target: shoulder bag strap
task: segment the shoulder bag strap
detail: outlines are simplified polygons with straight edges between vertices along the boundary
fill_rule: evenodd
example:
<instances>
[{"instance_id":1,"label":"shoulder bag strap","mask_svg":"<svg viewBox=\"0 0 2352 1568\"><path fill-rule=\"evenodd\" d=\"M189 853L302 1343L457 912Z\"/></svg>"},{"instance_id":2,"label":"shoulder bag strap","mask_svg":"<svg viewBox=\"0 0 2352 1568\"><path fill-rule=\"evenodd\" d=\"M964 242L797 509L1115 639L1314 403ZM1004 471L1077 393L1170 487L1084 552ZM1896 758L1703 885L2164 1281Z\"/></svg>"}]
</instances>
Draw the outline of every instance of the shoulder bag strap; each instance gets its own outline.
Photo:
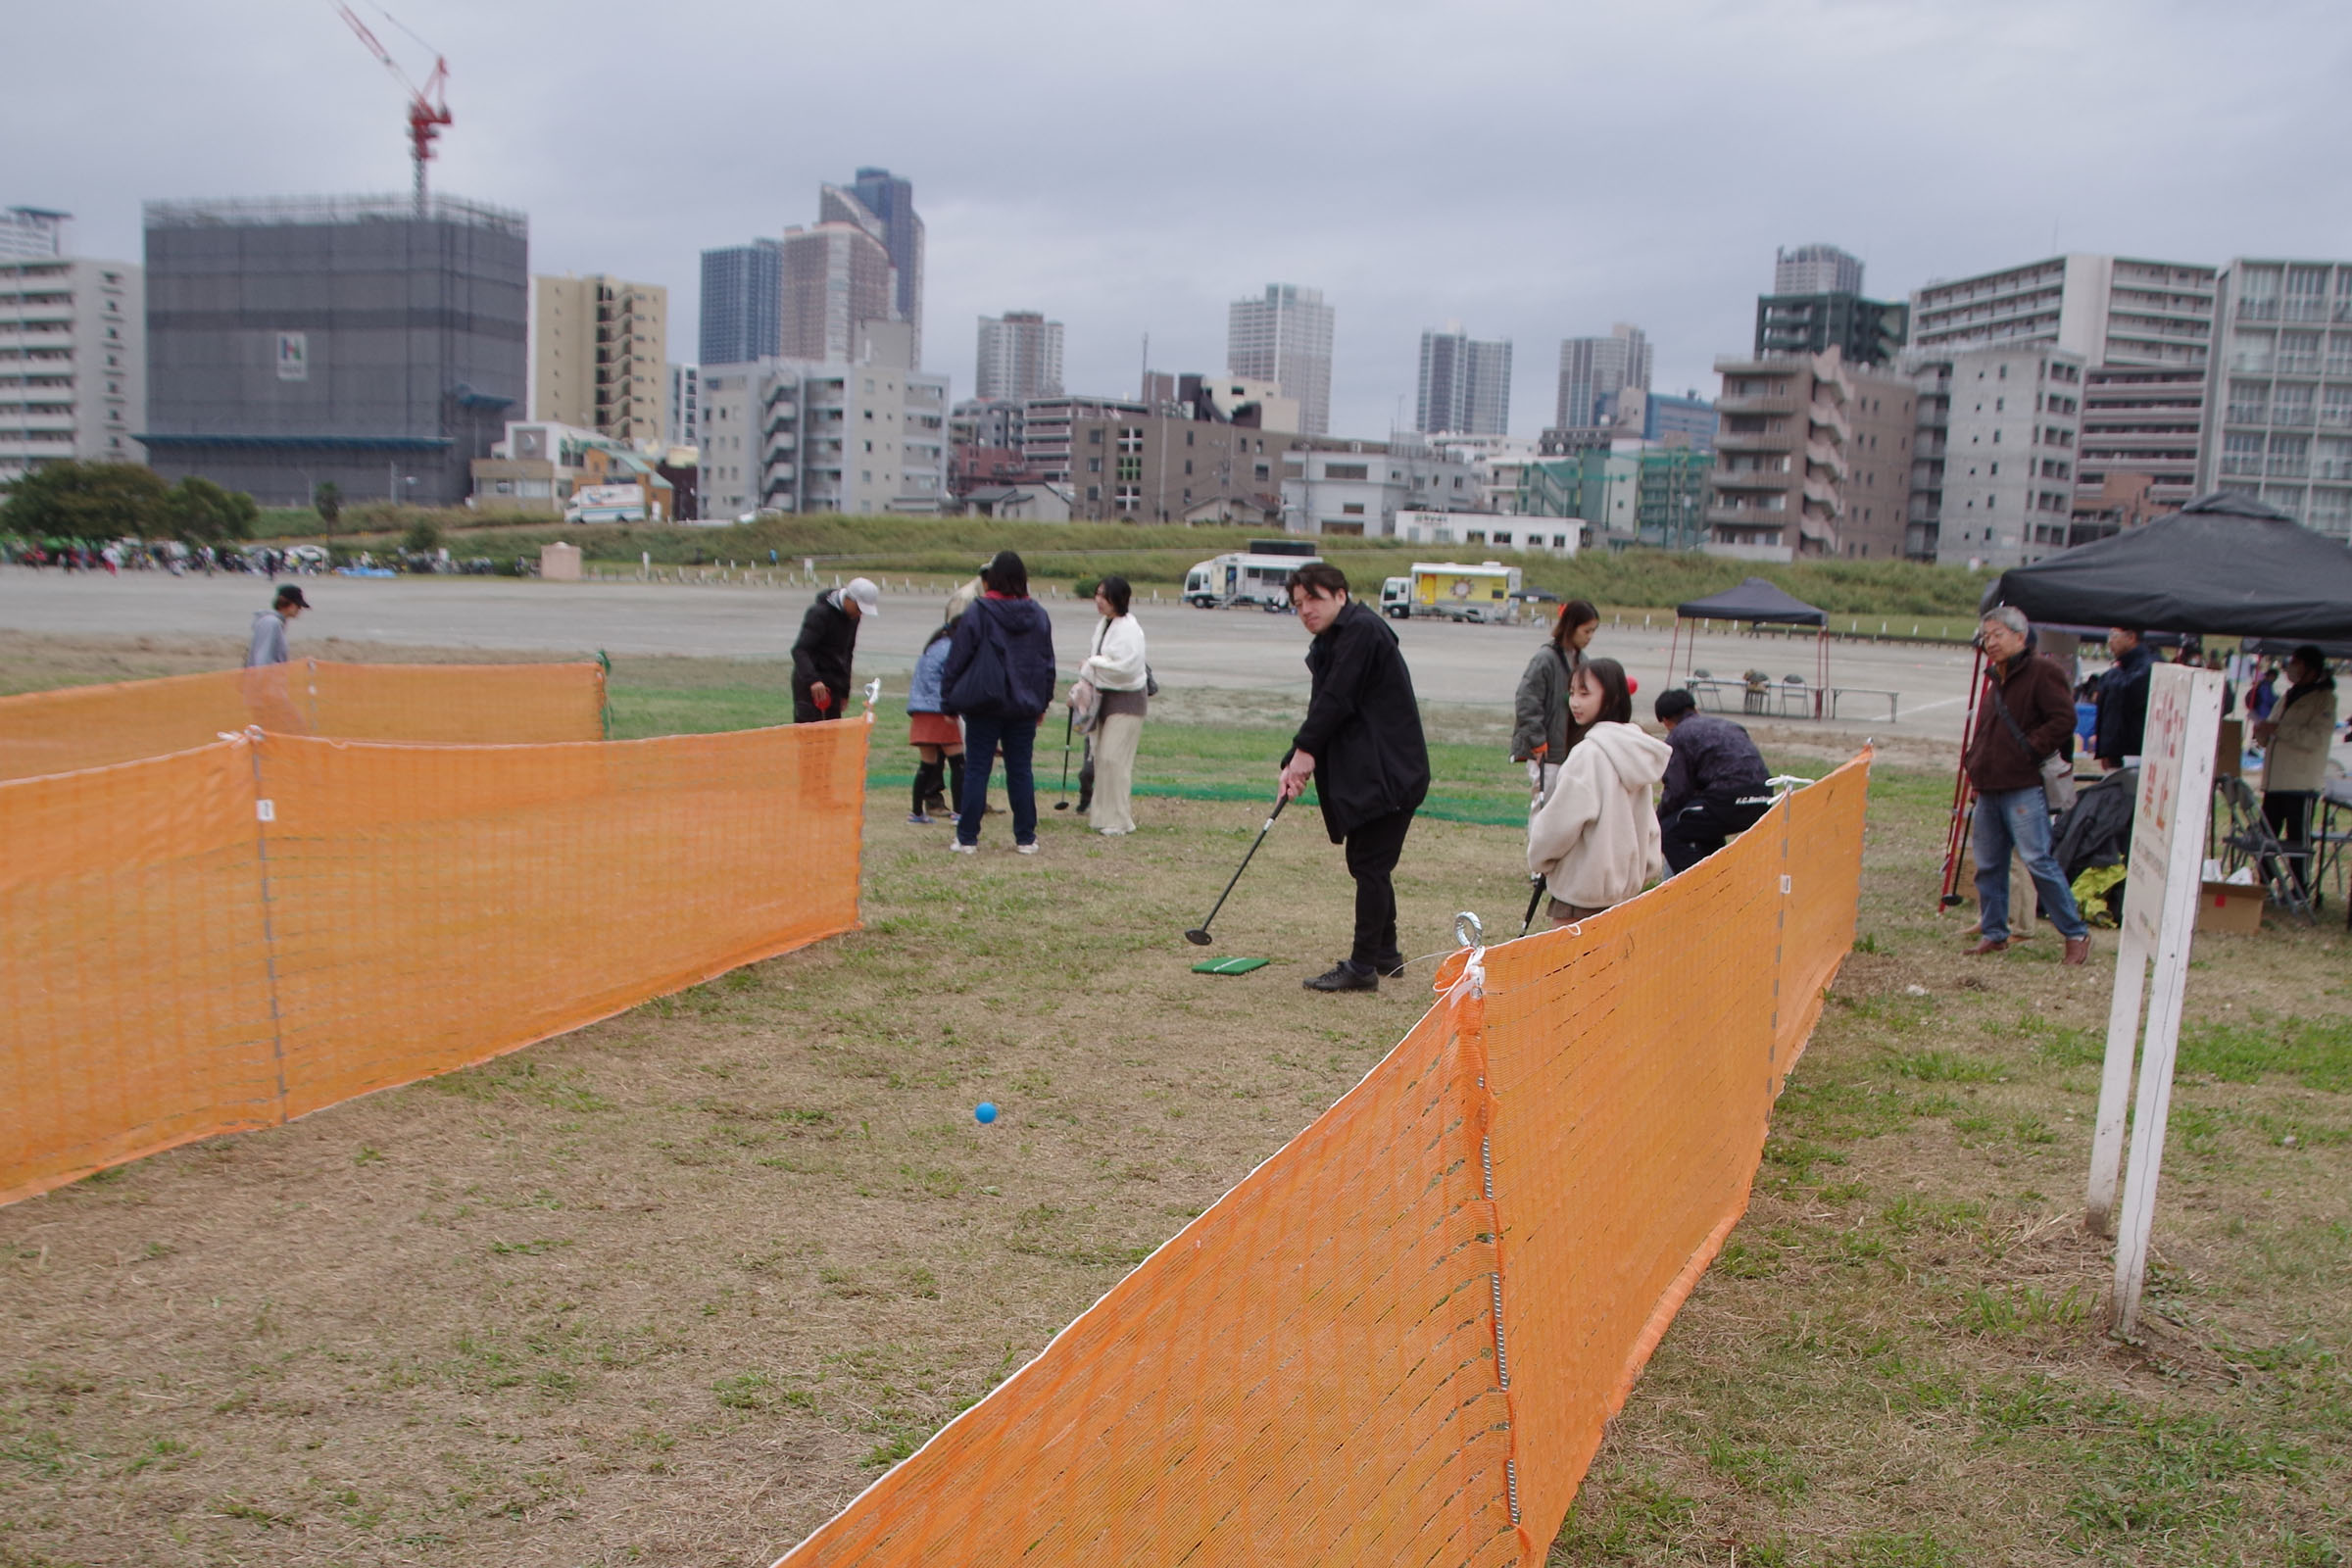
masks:
<instances>
[{"instance_id":1,"label":"shoulder bag strap","mask_svg":"<svg viewBox=\"0 0 2352 1568\"><path fill-rule=\"evenodd\" d=\"M1997 671L1990 671L1988 675L1990 697L1996 713L2029 760L2038 764L2042 760L2034 751L2026 733L2006 705Z\"/></svg>"}]
</instances>

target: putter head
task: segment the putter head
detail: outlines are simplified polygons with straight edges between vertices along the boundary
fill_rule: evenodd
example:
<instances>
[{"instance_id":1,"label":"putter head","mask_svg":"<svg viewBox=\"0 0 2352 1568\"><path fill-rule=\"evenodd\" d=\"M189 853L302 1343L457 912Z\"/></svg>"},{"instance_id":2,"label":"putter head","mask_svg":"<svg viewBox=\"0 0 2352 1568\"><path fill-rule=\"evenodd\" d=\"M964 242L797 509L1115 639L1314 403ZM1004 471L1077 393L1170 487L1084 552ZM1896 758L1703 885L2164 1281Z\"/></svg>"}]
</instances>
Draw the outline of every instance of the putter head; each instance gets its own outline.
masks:
<instances>
[{"instance_id":1,"label":"putter head","mask_svg":"<svg viewBox=\"0 0 2352 1568\"><path fill-rule=\"evenodd\" d=\"M1210 932L1205 928L1192 928L1185 933L1186 939L1195 946L1208 947L1212 940Z\"/></svg>"},{"instance_id":2,"label":"putter head","mask_svg":"<svg viewBox=\"0 0 2352 1568\"><path fill-rule=\"evenodd\" d=\"M1070 809L1070 804L1066 801L1056 802L1054 808L1057 811L1062 811Z\"/></svg>"}]
</instances>

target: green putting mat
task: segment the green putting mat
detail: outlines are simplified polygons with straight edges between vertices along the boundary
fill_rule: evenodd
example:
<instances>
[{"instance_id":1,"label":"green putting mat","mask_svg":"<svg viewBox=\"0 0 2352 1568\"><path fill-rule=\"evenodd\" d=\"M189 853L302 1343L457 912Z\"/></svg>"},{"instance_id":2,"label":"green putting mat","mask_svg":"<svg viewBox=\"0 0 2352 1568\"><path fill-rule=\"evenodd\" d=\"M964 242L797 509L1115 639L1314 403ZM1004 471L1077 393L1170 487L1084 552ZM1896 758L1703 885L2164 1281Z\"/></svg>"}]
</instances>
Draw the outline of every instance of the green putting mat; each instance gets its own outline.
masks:
<instances>
[{"instance_id":1,"label":"green putting mat","mask_svg":"<svg viewBox=\"0 0 2352 1568\"><path fill-rule=\"evenodd\" d=\"M1243 974L1266 965L1271 961L1263 957L1223 957L1198 962L1191 966L1193 972L1215 974Z\"/></svg>"}]
</instances>

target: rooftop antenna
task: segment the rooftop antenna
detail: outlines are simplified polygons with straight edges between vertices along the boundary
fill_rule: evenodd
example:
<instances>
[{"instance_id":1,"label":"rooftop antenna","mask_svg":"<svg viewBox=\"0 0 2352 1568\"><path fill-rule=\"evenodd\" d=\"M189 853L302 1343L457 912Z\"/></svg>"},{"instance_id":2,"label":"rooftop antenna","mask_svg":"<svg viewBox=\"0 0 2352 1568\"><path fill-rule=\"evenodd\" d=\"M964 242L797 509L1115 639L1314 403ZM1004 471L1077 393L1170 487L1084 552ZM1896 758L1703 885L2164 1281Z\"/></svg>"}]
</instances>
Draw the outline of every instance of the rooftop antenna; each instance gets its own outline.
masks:
<instances>
[{"instance_id":1,"label":"rooftop antenna","mask_svg":"<svg viewBox=\"0 0 2352 1568\"><path fill-rule=\"evenodd\" d=\"M435 63L423 85L419 87L344 0L336 0L336 9L348 25L405 88L411 98L407 116L414 172L414 198L416 217L424 218L427 204L427 163L434 155L433 144L442 127L453 122L445 98L447 74L446 61L435 51ZM386 10L383 16L422 47L432 48Z\"/></svg>"}]
</instances>

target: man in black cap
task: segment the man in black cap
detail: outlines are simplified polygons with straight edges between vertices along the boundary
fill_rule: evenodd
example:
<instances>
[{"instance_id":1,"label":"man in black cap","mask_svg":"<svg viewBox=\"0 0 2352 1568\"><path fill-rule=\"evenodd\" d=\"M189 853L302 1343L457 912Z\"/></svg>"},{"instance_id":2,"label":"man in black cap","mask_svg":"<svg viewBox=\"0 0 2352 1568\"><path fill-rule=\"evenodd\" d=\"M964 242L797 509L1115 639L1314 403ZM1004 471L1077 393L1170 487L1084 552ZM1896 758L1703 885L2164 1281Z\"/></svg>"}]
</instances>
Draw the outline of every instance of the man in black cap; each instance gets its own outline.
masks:
<instances>
[{"instance_id":1,"label":"man in black cap","mask_svg":"<svg viewBox=\"0 0 2352 1568\"><path fill-rule=\"evenodd\" d=\"M879 613L879 590L872 580L857 576L843 588L822 592L805 614L803 626L792 651L794 668L791 683L795 723L817 722L844 716L852 684L852 667L859 623L864 615Z\"/></svg>"},{"instance_id":2,"label":"man in black cap","mask_svg":"<svg viewBox=\"0 0 2352 1568\"><path fill-rule=\"evenodd\" d=\"M1415 693L1395 633L1375 611L1351 598L1342 570L1320 561L1297 569L1287 589L1301 625L1314 637L1306 658L1312 683L1308 710L1281 769L1279 789L1286 802L1314 782L1330 840L1344 845L1348 868L1356 885L1352 950L1328 972L1302 982L1307 989L1325 992L1377 991L1380 976L1399 977L1403 972L1392 877L1414 814L1427 794L1431 772Z\"/></svg>"},{"instance_id":3,"label":"man in black cap","mask_svg":"<svg viewBox=\"0 0 2352 1568\"><path fill-rule=\"evenodd\" d=\"M253 620L249 648L244 662L246 667L281 664L289 661L285 625L309 608L302 587L290 584L277 589L271 609L256 613Z\"/></svg>"},{"instance_id":4,"label":"man in black cap","mask_svg":"<svg viewBox=\"0 0 2352 1568\"><path fill-rule=\"evenodd\" d=\"M1746 729L1727 718L1697 712L1692 693L1679 688L1663 692L1654 700L1653 714L1665 726L1671 755L1664 776L1658 811L1662 851L1672 873L1681 873L1723 847L1731 836L1755 824L1772 805L1767 768Z\"/></svg>"}]
</instances>

